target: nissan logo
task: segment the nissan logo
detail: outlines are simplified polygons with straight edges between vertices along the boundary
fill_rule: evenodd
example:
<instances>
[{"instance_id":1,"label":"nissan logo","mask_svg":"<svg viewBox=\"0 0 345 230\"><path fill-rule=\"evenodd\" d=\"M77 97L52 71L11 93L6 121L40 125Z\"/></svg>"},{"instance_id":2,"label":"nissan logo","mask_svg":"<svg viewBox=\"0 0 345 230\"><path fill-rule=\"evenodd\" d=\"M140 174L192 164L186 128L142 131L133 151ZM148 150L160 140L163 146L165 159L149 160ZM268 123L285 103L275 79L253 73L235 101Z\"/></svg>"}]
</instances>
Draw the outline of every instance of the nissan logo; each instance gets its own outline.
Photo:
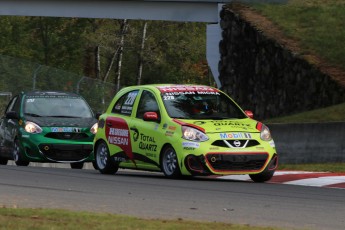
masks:
<instances>
[{"instance_id":1,"label":"nissan logo","mask_svg":"<svg viewBox=\"0 0 345 230\"><path fill-rule=\"evenodd\" d=\"M235 140L233 143L236 147L240 147L241 146L241 142L239 140Z\"/></svg>"},{"instance_id":2,"label":"nissan logo","mask_svg":"<svg viewBox=\"0 0 345 230\"><path fill-rule=\"evenodd\" d=\"M76 133L81 133L81 128L73 128L73 131Z\"/></svg>"}]
</instances>

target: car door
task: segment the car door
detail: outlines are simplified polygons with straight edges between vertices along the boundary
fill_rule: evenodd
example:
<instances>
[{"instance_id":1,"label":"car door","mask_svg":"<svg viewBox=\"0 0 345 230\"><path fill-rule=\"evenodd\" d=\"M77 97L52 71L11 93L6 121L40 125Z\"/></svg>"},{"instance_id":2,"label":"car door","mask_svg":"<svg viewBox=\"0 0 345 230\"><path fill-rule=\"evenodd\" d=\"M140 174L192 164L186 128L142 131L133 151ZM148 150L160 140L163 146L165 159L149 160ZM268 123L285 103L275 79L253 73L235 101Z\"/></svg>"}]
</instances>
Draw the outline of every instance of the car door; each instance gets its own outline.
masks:
<instances>
[{"instance_id":1,"label":"car door","mask_svg":"<svg viewBox=\"0 0 345 230\"><path fill-rule=\"evenodd\" d=\"M10 157L12 156L13 143L14 139L17 134L19 120L17 119L12 118L8 118L7 114L10 112L15 112L19 119L20 107L20 100L19 96L15 96L9 103L2 118L1 123L0 140L1 154L3 154L3 156Z\"/></svg>"},{"instance_id":2,"label":"car door","mask_svg":"<svg viewBox=\"0 0 345 230\"><path fill-rule=\"evenodd\" d=\"M146 121L143 119L146 112L156 112L159 119L160 115L160 110L157 101L154 94L148 90L144 90L141 94L139 102L137 107L136 114L132 121L130 125L130 129L132 140L132 145L133 153L136 159L136 163L138 167L153 170L159 170L159 153L161 146L160 142L161 134L158 130L159 130L160 121Z\"/></svg>"},{"instance_id":3,"label":"car door","mask_svg":"<svg viewBox=\"0 0 345 230\"><path fill-rule=\"evenodd\" d=\"M134 160L131 143L130 133L129 129L131 121L131 116L137 96L139 92L138 90L134 90L125 94L118 99L115 103L110 115L106 118L105 123L105 134L110 153L112 155L114 155L114 160L119 162L133 164Z\"/></svg>"}]
</instances>

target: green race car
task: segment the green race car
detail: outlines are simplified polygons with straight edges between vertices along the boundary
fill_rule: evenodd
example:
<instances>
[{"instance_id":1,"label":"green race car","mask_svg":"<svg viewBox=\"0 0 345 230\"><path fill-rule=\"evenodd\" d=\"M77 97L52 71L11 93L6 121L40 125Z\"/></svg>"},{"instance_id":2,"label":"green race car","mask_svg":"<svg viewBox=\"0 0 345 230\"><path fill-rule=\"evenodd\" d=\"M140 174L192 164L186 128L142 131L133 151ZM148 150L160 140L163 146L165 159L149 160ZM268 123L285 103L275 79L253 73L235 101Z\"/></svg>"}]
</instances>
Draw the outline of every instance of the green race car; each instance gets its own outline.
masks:
<instances>
[{"instance_id":1,"label":"green race car","mask_svg":"<svg viewBox=\"0 0 345 230\"><path fill-rule=\"evenodd\" d=\"M87 102L80 96L74 93L50 91L34 91L30 92L23 92L12 98L7 107L3 116L0 121L0 164L7 164L9 160L13 160L18 166L27 166L31 162L49 162L70 163L71 168L82 168L85 162L93 162L93 141L94 135L97 131L97 120L93 112Z\"/></svg>"},{"instance_id":2,"label":"green race car","mask_svg":"<svg viewBox=\"0 0 345 230\"><path fill-rule=\"evenodd\" d=\"M136 169L154 171L162 171L168 178L175 178L184 175L195 176L206 175L248 174L254 182L263 182L271 179L278 165L278 157L273 139L267 126L253 119L253 114L249 111L244 112L231 98L219 90L208 86L194 85L144 85L124 88L117 93L105 113L100 116L98 124L98 130L95 136L94 143L95 164L100 172L106 174L116 173L119 168Z\"/></svg>"}]
</instances>

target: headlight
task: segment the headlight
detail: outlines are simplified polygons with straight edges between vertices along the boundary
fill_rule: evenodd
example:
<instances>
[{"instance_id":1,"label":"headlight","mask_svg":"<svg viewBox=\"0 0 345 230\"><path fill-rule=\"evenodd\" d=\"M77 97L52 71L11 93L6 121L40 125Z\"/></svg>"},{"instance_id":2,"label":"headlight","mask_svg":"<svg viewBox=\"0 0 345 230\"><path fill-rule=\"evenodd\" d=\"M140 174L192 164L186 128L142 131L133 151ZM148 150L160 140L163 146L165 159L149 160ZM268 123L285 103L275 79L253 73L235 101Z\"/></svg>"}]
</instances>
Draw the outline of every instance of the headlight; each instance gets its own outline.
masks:
<instances>
[{"instance_id":1,"label":"headlight","mask_svg":"<svg viewBox=\"0 0 345 230\"><path fill-rule=\"evenodd\" d=\"M269 141L272 140L271 134L269 129L266 125L262 125L261 131L260 134L261 139L265 141Z\"/></svg>"},{"instance_id":2,"label":"headlight","mask_svg":"<svg viewBox=\"0 0 345 230\"><path fill-rule=\"evenodd\" d=\"M96 134L98 129L98 123L96 123L91 127L90 131L92 134Z\"/></svg>"},{"instance_id":3,"label":"headlight","mask_svg":"<svg viewBox=\"0 0 345 230\"><path fill-rule=\"evenodd\" d=\"M35 134L40 133L42 132L42 128L38 125L32 122L28 121L26 121L25 124L25 131L29 133Z\"/></svg>"},{"instance_id":4,"label":"headlight","mask_svg":"<svg viewBox=\"0 0 345 230\"><path fill-rule=\"evenodd\" d=\"M209 139L208 136L199 130L188 126L182 126L182 138L186 139L187 140L195 141L200 142L207 141Z\"/></svg>"}]
</instances>

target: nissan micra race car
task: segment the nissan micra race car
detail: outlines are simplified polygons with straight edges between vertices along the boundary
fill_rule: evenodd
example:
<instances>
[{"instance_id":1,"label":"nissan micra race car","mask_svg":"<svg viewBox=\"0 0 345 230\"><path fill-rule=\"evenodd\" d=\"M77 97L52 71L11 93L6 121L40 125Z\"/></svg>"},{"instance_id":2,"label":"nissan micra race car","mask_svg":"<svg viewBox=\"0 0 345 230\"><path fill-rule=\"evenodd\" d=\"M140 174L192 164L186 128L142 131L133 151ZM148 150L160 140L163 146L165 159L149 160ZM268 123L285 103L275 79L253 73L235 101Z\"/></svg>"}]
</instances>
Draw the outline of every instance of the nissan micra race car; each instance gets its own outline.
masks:
<instances>
[{"instance_id":1,"label":"nissan micra race car","mask_svg":"<svg viewBox=\"0 0 345 230\"><path fill-rule=\"evenodd\" d=\"M79 95L67 92L51 91L33 91L31 92L23 92L13 97L11 101L9 102L4 115L0 118L0 164L6 165L9 160L13 160L17 166L27 166L30 162L55 163L69 163L71 168L78 169L82 168L85 162L92 162L94 157L93 150L93 143L94 135L97 130L97 119L87 102Z\"/></svg>"},{"instance_id":2,"label":"nissan micra race car","mask_svg":"<svg viewBox=\"0 0 345 230\"><path fill-rule=\"evenodd\" d=\"M154 171L162 171L166 177L176 178L182 175L197 176L210 175L248 174L254 182L263 182L271 179L278 164L278 155L268 127L252 118L252 113L248 111L244 112L229 96L217 89L208 86L194 85L143 85L127 87L121 90L115 95L106 112L99 117L98 128L94 141L95 166L103 174L114 174L120 168Z\"/></svg>"}]
</instances>

